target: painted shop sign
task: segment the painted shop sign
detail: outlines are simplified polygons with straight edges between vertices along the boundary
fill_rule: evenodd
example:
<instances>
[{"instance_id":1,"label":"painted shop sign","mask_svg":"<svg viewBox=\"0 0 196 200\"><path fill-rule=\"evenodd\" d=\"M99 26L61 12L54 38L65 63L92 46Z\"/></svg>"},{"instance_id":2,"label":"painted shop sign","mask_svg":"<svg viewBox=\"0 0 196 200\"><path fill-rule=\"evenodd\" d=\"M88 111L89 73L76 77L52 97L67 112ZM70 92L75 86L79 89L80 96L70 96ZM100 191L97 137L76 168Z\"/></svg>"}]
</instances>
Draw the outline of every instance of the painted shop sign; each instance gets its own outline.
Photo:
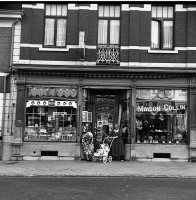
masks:
<instances>
[{"instance_id":1,"label":"painted shop sign","mask_svg":"<svg viewBox=\"0 0 196 200\"><path fill-rule=\"evenodd\" d=\"M186 109L186 105L181 105L173 106L166 104L165 104L162 106L151 107L139 106L137 108L137 112L158 112L163 110L166 111L171 111L180 110L184 110Z\"/></svg>"}]
</instances>

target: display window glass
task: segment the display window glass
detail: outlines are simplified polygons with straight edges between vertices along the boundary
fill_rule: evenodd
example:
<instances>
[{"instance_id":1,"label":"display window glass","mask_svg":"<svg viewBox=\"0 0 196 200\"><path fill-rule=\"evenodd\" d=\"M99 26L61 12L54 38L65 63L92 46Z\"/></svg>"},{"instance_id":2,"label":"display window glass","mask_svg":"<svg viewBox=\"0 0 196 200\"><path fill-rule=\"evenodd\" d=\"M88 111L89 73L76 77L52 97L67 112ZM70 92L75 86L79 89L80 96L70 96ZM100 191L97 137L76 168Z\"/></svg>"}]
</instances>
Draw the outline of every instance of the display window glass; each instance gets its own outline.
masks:
<instances>
[{"instance_id":1,"label":"display window glass","mask_svg":"<svg viewBox=\"0 0 196 200\"><path fill-rule=\"evenodd\" d=\"M188 109L187 94L187 90L172 90L150 89L137 89L136 98L136 143L151 143L174 144L187 144L187 125Z\"/></svg>"},{"instance_id":2,"label":"display window glass","mask_svg":"<svg viewBox=\"0 0 196 200\"><path fill-rule=\"evenodd\" d=\"M65 101L45 100L31 100L26 102L26 122L24 138L25 141L76 141L76 133L77 111L77 105L75 101Z\"/></svg>"}]
</instances>

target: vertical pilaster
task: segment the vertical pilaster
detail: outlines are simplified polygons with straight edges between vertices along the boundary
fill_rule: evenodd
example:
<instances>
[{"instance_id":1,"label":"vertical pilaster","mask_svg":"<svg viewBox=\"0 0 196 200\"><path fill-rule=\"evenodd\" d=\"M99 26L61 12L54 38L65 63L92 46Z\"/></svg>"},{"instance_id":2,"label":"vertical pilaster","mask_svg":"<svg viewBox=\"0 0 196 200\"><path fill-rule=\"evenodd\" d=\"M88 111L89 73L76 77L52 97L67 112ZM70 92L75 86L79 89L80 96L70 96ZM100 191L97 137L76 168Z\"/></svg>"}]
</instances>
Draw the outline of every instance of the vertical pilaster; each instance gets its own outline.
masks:
<instances>
[{"instance_id":1,"label":"vertical pilaster","mask_svg":"<svg viewBox=\"0 0 196 200\"><path fill-rule=\"evenodd\" d=\"M16 130L14 134L14 138L21 139L22 141L22 135L24 134L22 134L24 130L25 118L24 116L25 112L24 114L25 108L25 85L21 84L19 85L18 83L17 88L17 94L16 111Z\"/></svg>"},{"instance_id":2,"label":"vertical pilaster","mask_svg":"<svg viewBox=\"0 0 196 200\"><path fill-rule=\"evenodd\" d=\"M189 96L190 100L190 110L189 108L190 112L190 147L189 145L190 151L190 160L196 160L196 88L191 88L190 91L190 98Z\"/></svg>"},{"instance_id":3,"label":"vertical pilaster","mask_svg":"<svg viewBox=\"0 0 196 200\"><path fill-rule=\"evenodd\" d=\"M80 153L81 155L81 142L82 126L82 97L83 93L81 85L79 85L78 90L78 102L77 117L77 135L76 150L76 158L80 158L81 157Z\"/></svg>"},{"instance_id":4,"label":"vertical pilaster","mask_svg":"<svg viewBox=\"0 0 196 200\"><path fill-rule=\"evenodd\" d=\"M131 103L131 158L133 161L136 156L135 153L135 141L136 133L135 129L136 130L135 126L136 120L136 88L133 84L132 90Z\"/></svg>"},{"instance_id":5,"label":"vertical pilaster","mask_svg":"<svg viewBox=\"0 0 196 200\"><path fill-rule=\"evenodd\" d=\"M127 103L128 121L128 137L127 144L125 144L125 160L130 160L131 154L131 143L132 127L132 92L130 88L128 91L127 89L127 95L126 99Z\"/></svg>"},{"instance_id":6,"label":"vertical pilaster","mask_svg":"<svg viewBox=\"0 0 196 200\"><path fill-rule=\"evenodd\" d=\"M17 92L16 107L16 111L15 126L15 130L13 134L14 135L14 139L12 142L12 152L11 159L14 160L22 159L23 154L22 149L22 140L24 131L25 121L25 107L26 109L25 102L26 104L25 97L25 85L23 82L17 84Z\"/></svg>"}]
</instances>

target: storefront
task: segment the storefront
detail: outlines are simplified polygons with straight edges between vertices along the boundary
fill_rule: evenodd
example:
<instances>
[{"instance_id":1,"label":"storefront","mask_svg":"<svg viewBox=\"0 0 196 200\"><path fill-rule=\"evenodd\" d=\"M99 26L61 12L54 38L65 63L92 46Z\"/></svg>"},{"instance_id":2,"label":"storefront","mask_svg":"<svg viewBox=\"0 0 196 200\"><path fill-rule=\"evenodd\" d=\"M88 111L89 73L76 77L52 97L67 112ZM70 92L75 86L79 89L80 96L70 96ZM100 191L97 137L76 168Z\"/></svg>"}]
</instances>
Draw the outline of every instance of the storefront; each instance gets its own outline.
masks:
<instances>
[{"instance_id":1,"label":"storefront","mask_svg":"<svg viewBox=\"0 0 196 200\"><path fill-rule=\"evenodd\" d=\"M99 148L99 144L103 141L104 134L109 135L117 122L124 131L123 140L125 148L125 160L166 158L173 160L189 160L189 144L190 140L189 121L189 112L190 108L189 99L189 76L170 78L163 78L159 79L155 76L152 80L152 76L143 76L133 80L131 76L127 78L123 76L105 78L104 75L94 78L88 77L76 77L51 75L45 76L44 73L40 75L33 75L28 72L25 76L25 81L20 80L17 84L18 89L17 98L18 103L16 113L16 132L20 132L18 137L22 138L22 152L23 159L45 159L43 158L70 159L83 158L83 153L81 143L81 136L87 131L92 131L95 141L95 150ZM179 84L179 87L175 86Z\"/></svg>"}]
</instances>

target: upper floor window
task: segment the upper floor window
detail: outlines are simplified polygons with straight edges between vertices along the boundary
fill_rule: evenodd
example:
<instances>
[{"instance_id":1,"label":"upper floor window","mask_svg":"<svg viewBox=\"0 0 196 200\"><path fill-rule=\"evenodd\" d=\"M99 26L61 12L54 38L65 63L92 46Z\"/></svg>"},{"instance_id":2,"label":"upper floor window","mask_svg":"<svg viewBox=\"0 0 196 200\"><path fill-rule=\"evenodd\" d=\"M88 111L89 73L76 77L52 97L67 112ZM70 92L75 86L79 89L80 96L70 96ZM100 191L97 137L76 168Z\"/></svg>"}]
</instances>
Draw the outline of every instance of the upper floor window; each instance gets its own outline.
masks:
<instances>
[{"instance_id":1,"label":"upper floor window","mask_svg":"<svg viewBox=\"0 0 196 200\"><path fill-rule=\"evenodd\" d=\"M173 25L174 21L173 14L174 16L173 6L152 6L152 12L151 31L151 48L154 49L172 49L173 47Z\"/></svg>"},{"instance_id":2,"label":"upper floor window","mask_svg":"<svg viewBox=\"0 0 196 200\"><path fill-rule=\"evenodd\" d=\"M98 44L119 44L120 28L120 6L111 6L107 5L109 6L99 6L99 11L98 18L99 16L98 27Z\"/></svg>"},{"instance_id":3,"label":"upper floor window","mask_svg":"<svg viewBox=\"0 0 196 200\"><path fill-rule=\"evenodd\" d=\"M98 17L98 54L97 63L109 64L112 63L119 64L119 51L120 31L120 6L106 5L101 5L99 6Z\"/></svg>"},{"instance_id":4,"label":"upper floor window","mask_svg":"<svg viewBox=\"0 0 196 200\"><path fill-rule=\"evenodd\" d=\"M65 47L66 45L66 37L67 19L67 5L61 4L46 4L45 9L45 27L44 44L45 46L58 47Z\"/></svg>"}]
</instances>

